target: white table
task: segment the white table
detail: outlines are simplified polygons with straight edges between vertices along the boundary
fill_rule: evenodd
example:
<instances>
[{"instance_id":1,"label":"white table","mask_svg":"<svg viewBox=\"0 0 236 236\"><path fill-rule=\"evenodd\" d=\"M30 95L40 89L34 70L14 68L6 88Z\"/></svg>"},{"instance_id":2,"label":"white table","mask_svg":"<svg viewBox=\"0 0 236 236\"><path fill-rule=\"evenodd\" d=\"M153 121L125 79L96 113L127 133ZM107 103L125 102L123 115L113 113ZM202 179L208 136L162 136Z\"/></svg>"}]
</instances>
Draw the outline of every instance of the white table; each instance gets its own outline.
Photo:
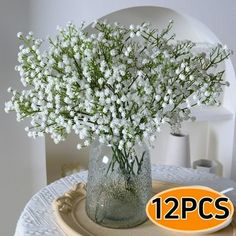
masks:
<instances>
[{"instance_id":1,"label":"white table","mask_svg":"<svg viewBox=\"0 0 236 236\"><path fill-rule=\"evenodd\" d=\"M61 179L45 187L32 197L31 199L25 207L18 221L15 233L15 236L48 236L66 236L60 228L55 220L52 210L51 205L54 199L62 195L67 191L75 184L81 181L86 183L87 177L87 171L79 173ZM210 174L191 169L184 168L180 167L168 166L158 166L154 165L152 168L152 177L157 180L176 183L184 185L202 185L210 187L219 191L223 190L230 187L234 187L236 189L236 183L228 179L223 178ZM228 195L236 206L236 191L234 191L228 194Z\"/></svg>"}]
</instances>

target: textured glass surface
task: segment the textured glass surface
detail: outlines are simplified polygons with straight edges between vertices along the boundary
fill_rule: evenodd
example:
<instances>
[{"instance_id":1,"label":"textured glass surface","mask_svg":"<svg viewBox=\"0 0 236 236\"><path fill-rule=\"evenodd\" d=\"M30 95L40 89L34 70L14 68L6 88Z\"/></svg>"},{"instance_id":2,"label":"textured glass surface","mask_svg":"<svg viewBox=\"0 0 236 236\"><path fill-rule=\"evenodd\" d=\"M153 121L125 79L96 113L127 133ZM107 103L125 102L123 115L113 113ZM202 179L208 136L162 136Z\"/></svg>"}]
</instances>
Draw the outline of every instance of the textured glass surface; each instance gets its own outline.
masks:
<instances>
[{"instance_id":1,"label":"textured glass surface","mask_svg":"<svg viewBox=\"0 0 236 236\"><path fill-rule=\"evenodd\" d=\"M91 147L90 156L87 189L86 210L89 217L97 223L107 227L116 228L126 228L133 227L144 222L146 219L145 207L147 202L151 196L151 172L149 152L145 144L135 146L135 152L138 162L142 161L142 165L138 165L135 161L133 167L134 174L131 172L124 171L117 162L113 165L112 158L114 154L114 150L112 148L95 141Z\"/></svg>"}]
</instances>

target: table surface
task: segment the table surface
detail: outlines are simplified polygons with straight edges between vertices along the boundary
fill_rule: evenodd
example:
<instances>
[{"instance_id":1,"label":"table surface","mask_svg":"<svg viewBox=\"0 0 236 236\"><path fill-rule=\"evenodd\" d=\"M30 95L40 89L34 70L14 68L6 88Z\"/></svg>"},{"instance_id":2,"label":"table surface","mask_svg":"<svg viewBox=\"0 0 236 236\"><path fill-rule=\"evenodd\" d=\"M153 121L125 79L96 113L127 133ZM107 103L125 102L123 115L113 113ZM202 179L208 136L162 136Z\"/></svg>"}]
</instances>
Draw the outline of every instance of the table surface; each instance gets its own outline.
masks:
<instances>
[{"instance_id":1,"label":"table surface","mask_svg":"<svg viewBox=\"0 0 236 236\"><path fill-rule=\"evenodd\" d=\"M40 190L39 192L34 195L25 207L17 223L15 234L15 236L35 236L40 235L61 236L65 236L65 233L60 228L55 219L51 206L54 199L62 195L78 182L86 182L87 178L87 171L84 171L58 180ZM235 206L236 204L236 183L228 179L219 177L215 175L187 168L171 166L157 165L152 165L152 178L157 180L175 183L185 185L202 185L210 187L218 191L221 191L230 187L234 187L235 191L228 194Z\"/></svg>"}]
</instances>

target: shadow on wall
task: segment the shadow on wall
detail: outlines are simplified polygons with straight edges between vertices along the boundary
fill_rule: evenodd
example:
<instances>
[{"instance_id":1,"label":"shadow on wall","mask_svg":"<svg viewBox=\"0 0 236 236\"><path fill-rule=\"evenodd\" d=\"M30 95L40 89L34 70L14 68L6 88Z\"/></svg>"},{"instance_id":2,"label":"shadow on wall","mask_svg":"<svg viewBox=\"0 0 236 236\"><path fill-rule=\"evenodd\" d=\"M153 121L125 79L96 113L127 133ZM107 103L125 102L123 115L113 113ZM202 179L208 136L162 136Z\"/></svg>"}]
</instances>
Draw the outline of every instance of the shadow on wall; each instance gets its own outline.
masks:
<instances>
[{"instance_id":1,"label":"shadow on wall","mask_svg":"<svg viewBox=\"0 0 236 236\"><path fill-rule=\"evenodd\" d=\"M65 169L69 168L73 169L73 167L77 169L78 169L78 165L80 169L87 169L88 167L89 153L89 148L83 148L79 151L76 147L79 141L78 137L74 134L70 134L64 142L60 142L59 144L55 144L52 139L48 136L47 136L45 140L46 144L46 154L47 178L47 182L50 183L60 178L64 175L67 170Z\"/></svg>"},{"instance_id":2,"label":"shadow on wall","mask_svg":"<svg viewBox=\"0 0 236 236\"><path fill-rule=\"evenodd\" d=\"M219 142L217 138L217 134L211 129L209 129L209 135L208 152L208 157L210 160L214 160L217 164L217 168L216 173L217 175L222 176L223 174L223 167L222 163L221 163L217 160L218 158L218 148Z\"/></svg>"}]
</instances>

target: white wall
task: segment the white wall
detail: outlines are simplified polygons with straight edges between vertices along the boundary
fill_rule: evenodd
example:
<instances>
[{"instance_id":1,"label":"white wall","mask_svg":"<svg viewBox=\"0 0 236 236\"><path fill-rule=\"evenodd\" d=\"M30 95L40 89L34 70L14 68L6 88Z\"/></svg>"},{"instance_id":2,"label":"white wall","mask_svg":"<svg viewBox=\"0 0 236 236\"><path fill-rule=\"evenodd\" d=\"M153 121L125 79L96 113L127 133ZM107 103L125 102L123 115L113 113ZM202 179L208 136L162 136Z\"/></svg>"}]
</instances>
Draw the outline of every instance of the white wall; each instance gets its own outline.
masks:
<instances>
[{"instance_id":1,"label":"white wall","mask_svg":"<svg viewBox=\"0 0 236 236\"><path fill-rule=\"evenodd\" d=\"M12 236L14 232L17 220L24 206L31 196L46 183L45 160L45 148L43 139L35 141L28 138L23 124L16 123L15 114L6 115L4 111L4 103L10 96L6 91L9 86L16 87L20 87L18 76L13 69L16 64L17 49L18 47L16 36L17 31L29 31L29 0L16 1L10 0L1 0L0 3L0 102L0 187L0 236Z\"/></svg>"},{"instance_id":2,"label":"white wall","mask_svg":"<svg viewBox=\"0 0 236 236\"><path fill-rule=\"evenodd\" d=\"M219 38L223 42L236 52L236 42L235 44L236 29L235 24L236 20L236 16L235 12L236 8L236 0L230 0L225 1L215 0L206 0L202 1L190 0L112 0L114 1L106 0L85 0L87 1L69 0L66 1L62 0L45 0L35 1L31 0L31 18L34 29L38 31L40 35L44 35L55 33L55 29L57 25L64 25L71 20L77 24L84 20L88 22L92 21L110 13L124 8L138 6L160 6L170 8L182 13L189 15L197 19L207 25ZM236 55L233 55L234 67L236 64Z\"/></svg>"}]
</instances>

